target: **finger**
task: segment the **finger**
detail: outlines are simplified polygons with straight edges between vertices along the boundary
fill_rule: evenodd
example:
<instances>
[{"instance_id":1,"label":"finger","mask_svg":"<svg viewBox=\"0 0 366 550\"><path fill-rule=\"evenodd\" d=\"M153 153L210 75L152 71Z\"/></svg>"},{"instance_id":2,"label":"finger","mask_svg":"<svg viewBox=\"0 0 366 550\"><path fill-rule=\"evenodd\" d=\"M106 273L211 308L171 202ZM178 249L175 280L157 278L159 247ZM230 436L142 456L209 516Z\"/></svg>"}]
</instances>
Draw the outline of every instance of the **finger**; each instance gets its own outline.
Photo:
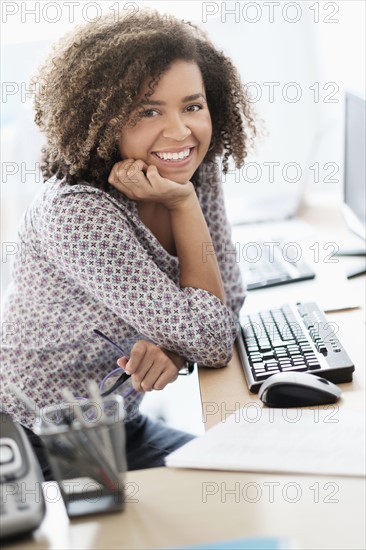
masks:
<instances>
[{"instance_id":1,"label":"finger","mask_svg":"<svg viewBox=\"0 0 366 550\"><path fill-rule=\"evenodd\" d=\"M153 385L153 389L158 391L164 389L166 386L168 384L175 381L178 377L178 371L175 365L169 365L169 367L162 372Z\"/></svg>"},{"instance_id":2,"label":"finger","mask_svg":"<svg viewBox=\"0 0 366 550\"><path fill-rule=\"evenodd\" d=\"M147 352L148 348L148 343L143 340L138 340L133 346L131 350L130 357L126 365L126 372L131 375L135 373L142 363Z\"/></svg>"},{"instance_id":3,"label":"finger","mask_svg":"<svg viewBox=\"0 0 366 550\"><path fill-rule=\"evenodd\" d=\"M162 364L161 359L152 364L150 368L145 374L145 375L141 381L140 384L143 391L151 391L156 383L163 373L166 367Z\"/></svg>"},{"instance_id":4,"label":"finger","mask_svg":"<svg viewBox=\"0 0 366 550\"><path fill-rule=\"evenodd\" d=\"M131 364L129 361L124 372L131 373L134 388L138 391L147 391L147 389L151 389L151 384L140 385L152 367L157 365L159 360L161 357L161 351L155 345L145 341L138 341L132 350L130 356Z\"/></svg>"},{"instance_id":5,"label":"finger","mask_svg":"<svg viewBox=\"0 0 366 550\"><path fill-rule=\"evenodd\" d=\"M136 162L130 159L118 168L116 174L118 179L124 183L137 183L137 178L139 171L136 166Z\"/></svg>"},{"instance_id":6,"label":"finger","mask_svg":"<svg viewBox=\"0 0 366 550\"><path fill-rule=\"evenodd\" d=\"M126 159L126 160L118 162L113 165L112 169L108 178L108 182L112 184L117 184L123 182L127 177L127 172L132 165L136 161L133 159Z\"/></svg>"},{"instance_id":7,"label":"finger","mask_svg":"<svg viewBox=\"0 0 366 550\"><path fill-rule=\"evenodd\" d=\"M123 369L127 368L126 367L127 361L128 363L128 358L125 356L122 357L117 360L117 365Z\"/></svg>"},{"instance_id":8,"label":"finger","mask_svg":"<svg viewBox=\"0 0 366 550\"><path fill-rule=\"evenodd\" d=\"M151 183L158 180L158 179L162 179L162 178L159 173L158 168L154 165L149 165L147 168L146 173L146 177L148 180Z\"/></svg>"},{"instance_id":9,"label":"finger","mask_svg":"<svg viewBox=\"0 0 366 550\"><path fill-rule=\"evenodd\" d=\"M147 171L148 166L143 160L139 159L137 159L130 165L127 171L127 174L129 178L131 178L140 171L145 172Z\"/></svg>"},{"instance_id":10,"label":"finger","mask_svg":"<svg viewBox=\"0 0 366 550\"><path fill-rule=\"evenodd\" d=\"M134 188L139 188L143 189L147 184L150 188L152 186L144 174L143 168L147 169L147 165L141 160L138 160L120 167L117 172L117 177L123 184L131 189L131 184L133 184Z\"/></svg>"},{"instance_id":11,"label":"finger","mask_svg":"<svg viewBox=\"0 0 366 550\"><path fill-rule=\"evenodd\" d=\"M136 372L131 376L134 388L138 391L148 391L152 389L149 384L143 382L148 372L153 368L154 362L146 358L144 364L140 365Z\"/></svg>"},{"instance_id":12,"label":"finger","mask_svg":"<svg viewBox=\"0 0 366 550\"><path fill-rule=\"evenodd\" d=\"M144 161L140 159L136 160L132 159L127 159L123 161L115 164L112 170L111 174L112 178L117 179L122 182L128 182L137 183L138 181L136 178L140 172L143 173L147 171L148 165ZM113 169L115 170L113 173Z\"/></svg>"},{"instance_id":13,"label":"finger","mask_svg":"<svg viewBox=\"0 0 366 550\"><path fill-rule=\"evenodd\" d=\"M128 177L126 168L121 167L119 173L115 175L111 175L108 181L119 191L126 195L130 199L137 201L140 200L144 200L146 197L151 195L150 191L151 185L145 176L144 172L140 171L137 172L136 175L131 178Z\"/></svg>"},{"instance_id":14,"label":"finger","mask_svg":"<svg viewBox=\"0 0 366 550\"><path fill-rule=\"evenodd\" d=\"M164 367L161 362L161 355L155 358L148 353L145 356L143 361L132 376L133 385L137 391L151 391L153 388L153 386L163 371Z\"/></svg>"}]
</instances>

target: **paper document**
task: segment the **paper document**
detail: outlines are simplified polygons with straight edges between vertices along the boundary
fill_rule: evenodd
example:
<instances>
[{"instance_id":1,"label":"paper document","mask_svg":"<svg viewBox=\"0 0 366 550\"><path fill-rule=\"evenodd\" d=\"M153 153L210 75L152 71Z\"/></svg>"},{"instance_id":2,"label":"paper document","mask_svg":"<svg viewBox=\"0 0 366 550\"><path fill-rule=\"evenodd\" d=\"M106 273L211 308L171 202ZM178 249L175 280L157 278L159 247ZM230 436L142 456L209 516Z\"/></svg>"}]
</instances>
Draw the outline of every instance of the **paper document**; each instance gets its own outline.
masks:
<instances>
[{"instance_id":1,"label":"paper document","mask_svg":"<svg viewBox=\"0 0 366 550\"><path fill-rule=\"evenodd\" d=\"M193 440L166 457L166 466L173 467L261 472L303 473L365 477L365 421L362 413L340 409L337 405L330 405L325 409L282 409L262 408L256 403L251 403L246 407L239 409L225 420L208 431L202 436Z\"/></svg>"}]
</instances>

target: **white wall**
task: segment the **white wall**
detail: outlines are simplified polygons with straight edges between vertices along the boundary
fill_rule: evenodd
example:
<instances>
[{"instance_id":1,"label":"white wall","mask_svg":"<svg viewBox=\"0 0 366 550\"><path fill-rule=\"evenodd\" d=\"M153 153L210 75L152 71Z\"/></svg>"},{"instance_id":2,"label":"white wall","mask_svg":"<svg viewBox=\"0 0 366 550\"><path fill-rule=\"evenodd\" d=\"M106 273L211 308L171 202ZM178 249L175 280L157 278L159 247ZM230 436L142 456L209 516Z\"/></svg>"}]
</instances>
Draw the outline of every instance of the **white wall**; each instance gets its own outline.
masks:
<instances>
[{"instance_id":1,"label":"white wall","mask_svg":"<svg viewBox=\"0 0 366 550\"><path fill-rule=\"evenodd\" d=\"M351 88L363 94L365 89L365 1L322 2L284 2L241 2L215 3L219 10L215 18L208 18L207 27L211 34L232 57L239 69L245 82L253 83L249 88L257 99L252 103L265 122L269 133L267 139L258 143L257 152L248 158L247 168L226 178L224 188L230 217L233 222L273 219L293 214L304 190L340 192L343 182L343 99L345 90ZM227 14L229 6L235 13Z\"/></svg>"}]
</instances>

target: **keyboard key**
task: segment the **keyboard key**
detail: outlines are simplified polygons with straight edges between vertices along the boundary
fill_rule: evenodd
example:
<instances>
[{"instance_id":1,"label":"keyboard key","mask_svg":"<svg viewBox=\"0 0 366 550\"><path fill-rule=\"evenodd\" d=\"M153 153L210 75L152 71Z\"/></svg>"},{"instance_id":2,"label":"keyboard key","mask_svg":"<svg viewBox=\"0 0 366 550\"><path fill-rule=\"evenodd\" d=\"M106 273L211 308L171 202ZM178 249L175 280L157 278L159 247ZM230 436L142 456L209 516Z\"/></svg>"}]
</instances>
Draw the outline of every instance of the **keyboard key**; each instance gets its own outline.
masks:
<instances>
[{"instance_id":1,"label":"keyboard key","mask_svg":"<svg viewBox=\"0 0 366 550\"><path fill-rule=\"evenodd\" d=\"M296 366L291 366L287 367L287 366L282 367L282 371L284 372L291 371L297 371L301 372L309 370L307 369L309 368L305 365L300 365Z\"/></svg>"},{"instance_id":2,"label":"keyboard key","mask_svg":"<svg viewBox=\"0 0 366 550\"><path fill-rule=\"evenodd\" d=\"M265 369L265 365L262 361L262 363L257 363L253 364L252 368L256 371L266 370Z\"/></svg>"},{"instance_id":3,"label":"keyboard key","mask_svg":"<svg viewBox=\"0 0 366 550\"><path fill-rule=\"evenodd\" d=\"M319 361L315 360L308 362L306 362L306 363L309 368L309 369L316 368L320 368L321 366Z\"/></svg>"},{"instance_id":4,"label":"keyboard key","mask_svg":"<svg viewBox=\"0 0 366 550\"><path fill-rule=\"evenodd\" d=\"M263 373L256 373L254 377L258 380L264 380L270 377L272 373L266 372Z\"/></svg>"},{"instance_id":5,"label":"keyboard key","mask_svg":"<svg viewBox=\"0 0 366 550\"><path fill-rule=\"evenodd\" d=\"M259 347L260 351L263 353L271 352L272 348L270 344L260 344Z\"/></svg>"},{"instance_id":6,"label":"keyboard key","mask_svg":"<svg viewBox=\"0 0 366 550\"><path fill-rule=\"evenodd\" d=\"M268 372L264 369L260 370L253 370L252 373L255 378L258 374L262 374Z\"/></svg>"},{"instance_id":7,"label":"keyboard key","mask_svg":"<svg viewBox=\"0 0 366 550\"><path fill-rule=\"evenodd\" d=\"M286 338L286 336L282 334L282 339L283 339L286 346L293 345L291 344L296 344L296 340L294 339L292 335L288 338Z\"/></svg>"},{"instance_id":8,"label":"keyboard key","mask_svg":"<svg viewBox=\"0 0 366 550\"><path fill-rule=\"evenodd\" d=\"M290 358L281 358L280 357L279 362L281 365L284 364L292 364L292 362Z\"/></svg>"},{"instance_id":9,"label":"keyboard key","mask_svg":"<svg viewBox=\"0 0 366 550\"><path fill-rule=\"evenodd\" d=\"M308 365L313 364L320 364L320 361L316 358L314 359L306 360L306 362Z\"/></svg>"},{"instance_id":10,"label":"keyboard key","mask_svg":"<svg viewBox=\"0 0 366 550\"><path fill-rule=\"evenodd\" d=\"M248 352L252 352L259 351L259 350L258 346L256 346L250 345L252 346L247 346L247 348Z\"/></svg>"},{"instance_id":11,"label":"keyboard key","mask_svg":"<svg viewBox=\"0 0 366 550\"><path fill-rule=\"evenodd\" d=\"M273 340L272 343L272 347L277 348L281 348L285 345L287 345L287 342L282 340Z\"/></svg>"},{"instance_id":12,"label":"keyboard key","mask_svg":"<svg viewBox=\"0 0 366 550\"><path fill-rule=\"evenodd\" d=\"M278 362L267 362L265 363L266 369L274 368L277 368L279 364Z\"/></svg>"},{"instance_id":13,"label":"keyboard key","mask_svg":"<svg viewBox=\"0 0 366 550\"><path fill-rule=\"evenodd\" d=\"M306 345L304 346L300 346L300 348L303 353L308 352L312 352L313 350L313 349L310 345Z\"/></svg>"}]
</instances>

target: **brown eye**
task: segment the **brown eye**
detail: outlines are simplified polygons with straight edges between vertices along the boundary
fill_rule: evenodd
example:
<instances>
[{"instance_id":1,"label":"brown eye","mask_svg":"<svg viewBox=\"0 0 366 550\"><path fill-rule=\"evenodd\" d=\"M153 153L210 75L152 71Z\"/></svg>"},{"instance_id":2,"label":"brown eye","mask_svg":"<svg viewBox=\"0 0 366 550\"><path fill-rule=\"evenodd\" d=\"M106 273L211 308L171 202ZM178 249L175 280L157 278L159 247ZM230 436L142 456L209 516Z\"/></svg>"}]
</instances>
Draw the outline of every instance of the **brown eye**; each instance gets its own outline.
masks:
<instances>
[{"instance_id":1,"label":"brown eye","mask_svg":"<svg viewBox=\"0 0 366 550\"><path fill-rule=\"evenodd\" d=\"M148 110L144 110L141 114L141 116L147 118L151 118L155 116L156 113L157 115L157 111L153 109L146 109Z\"/></svg>"},{"instance_id":2,"label":"brown eye","mask_svg":"<svg viewBox=\"0 0 366 550\"><path fill-rule=\"evenodd\" d=\"M198 112L198 111L203 109L202 105L198 104L193 104L195 105L189 105L187 108L188 111L191 112Z\"/></svg>"}]
</instances>

